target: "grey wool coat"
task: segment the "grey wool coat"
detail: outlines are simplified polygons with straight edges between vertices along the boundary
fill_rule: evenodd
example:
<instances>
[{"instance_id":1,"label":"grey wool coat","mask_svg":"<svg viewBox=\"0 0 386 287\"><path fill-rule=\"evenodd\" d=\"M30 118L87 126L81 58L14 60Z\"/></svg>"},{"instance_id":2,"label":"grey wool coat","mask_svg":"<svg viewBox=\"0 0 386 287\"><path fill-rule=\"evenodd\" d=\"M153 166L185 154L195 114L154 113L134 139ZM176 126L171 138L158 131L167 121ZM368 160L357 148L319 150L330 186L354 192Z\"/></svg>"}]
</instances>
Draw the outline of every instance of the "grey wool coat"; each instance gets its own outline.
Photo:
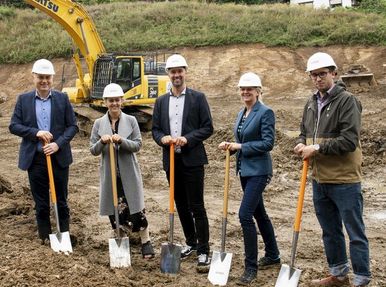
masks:
<instances>
[{"instance_id":1,"label":"grey wool coat","mask_svg":"<svg viewBox=\"0 0 386 287\"><path fill-rule=\"evenodd\" d=\"M142 176L135 152L139 151L142 144L142 140L139 127L137 121L134 117L121 112L118 128L118 133L122 138L122 143L118 145L118 155L116 161L118 161L121 178L125 196L128 202L130 213L133 214L143 210L144 208L144 198ZM109 148L109 144L103 144L101 141L101 135L112 135L112 131L107 112L103 117L97 119L94 123L90 140L90 153L96 156L102 154L100 164L100 215L114 215L111 175Z\"/></svg>"}]
</instances>

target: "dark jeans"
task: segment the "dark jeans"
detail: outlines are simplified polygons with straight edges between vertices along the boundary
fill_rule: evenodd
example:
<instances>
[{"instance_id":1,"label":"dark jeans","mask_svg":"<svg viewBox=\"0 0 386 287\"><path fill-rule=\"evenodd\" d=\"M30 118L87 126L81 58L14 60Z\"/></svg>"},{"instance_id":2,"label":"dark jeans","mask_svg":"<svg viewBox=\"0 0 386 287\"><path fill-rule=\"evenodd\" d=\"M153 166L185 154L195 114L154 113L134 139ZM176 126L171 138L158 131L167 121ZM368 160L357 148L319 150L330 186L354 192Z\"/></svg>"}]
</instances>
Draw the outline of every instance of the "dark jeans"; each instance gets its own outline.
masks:
<instances>
[{"instance_id":1,"label":"dark jeans","mask_svg":"<svg viewBox=\"0 0 386 287\"><path fill-rule=\"evenodd\" d=\"M43 153L39 153L37 152L34 157L32 165L28 170L28 174L32 196L35 202L36 219L37 221L39 236L42 239L48 238L48 234L52 233L50 219L50 204L49 181L46 157ZM69 168L63 168L59 167L55 159L55 157L51 156L57 202L60 226L60 231L64 232L69 230L69 209L67 204L68 190L68 184Z\"/></svg>"},{"instance_id":2,"label":"dark jeans","mask_svg":"<svg viewBox=\"0 0 386 287\"><path fill-rule=\"evenodd\" d=\"M275 259L279 257L279 252L273 227L269 217L268 216L265 209L263 199L263 192L270 179L269 175L264 175L262 176L240 177L242 188L244 192L239 211L239 217L243 232L244 239L245 261L245 269L257 271L257 261L258 249L257 230L253 219L254 217L256 221L265 245L265 256Z\"/></svg>"},{"instance_id":3,"label":"dark jeans","mask_svg":"<svg viewBox=\"0 0 386 287\"><path fill-rule=\"evenodd\" d=\"M365 232L365 228L362 216L363 210L363 200L360 183L344 184L320 184L313 180L313 199L316 215L323 231L323 240L328 263L331 271L334 273L334 267L338 267L348 263L342 221L350 239L349 249L350 247L350 256L353 270L355 275L370 277L369 258L369 244ZM332 274L335 275L345 275L343 274Z\"/></svg>"},{"instance_id":4,"label":"dark jeans","mask_svg":"<svg viewBox=\"0 0 386 287\"><path fill-rule=\"evenodd\" d=\"M175 201L178 213L186 240L186 244L192 246L197 247L197 254L209 254L209 227L208 220L204 204L204 166L188 167L184 166L180 156L176 154L175 161ZM169 181L169 172L167 172L167 177Z\"/></svg>"}]
</instances>

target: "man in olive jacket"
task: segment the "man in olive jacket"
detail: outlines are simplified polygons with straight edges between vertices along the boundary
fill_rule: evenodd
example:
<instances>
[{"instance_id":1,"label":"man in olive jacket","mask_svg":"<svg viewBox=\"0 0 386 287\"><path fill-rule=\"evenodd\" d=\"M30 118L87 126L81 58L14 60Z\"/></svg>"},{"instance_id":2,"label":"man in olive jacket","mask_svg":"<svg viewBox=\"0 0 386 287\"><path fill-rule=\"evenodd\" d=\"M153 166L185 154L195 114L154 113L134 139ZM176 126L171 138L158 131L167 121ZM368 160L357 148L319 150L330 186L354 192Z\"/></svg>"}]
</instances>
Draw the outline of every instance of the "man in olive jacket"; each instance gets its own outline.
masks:
<instances>
[{"instance_id":1,"label":"man in olive jacket","mask_svg":"<svg viewBox=\"0 0 386 287\"><path fill-rule=\"evenodd\" d=\"M301 126L301 132L294 151L305 159L312 159L312 165L313 201L317 217L323 231L323 239L330 275L326 278L312 281L312 286L350 286L348 275L349 265L346 250L345 239L342 226L343 221L350 240L350 257L354 275L353 287L365 286L369 284L371 275L369 264L369 247L362 215L363 209L363 200L361 190L361 170L362 154L360 142L361 114L362 109L361 104L353 95L346 90L345 85L341 82L334 83L337 66L331 56L325 53L317 53L309 58L306 69L318 91L310 98L305 106Z\"/></svg>"}]
</instances>

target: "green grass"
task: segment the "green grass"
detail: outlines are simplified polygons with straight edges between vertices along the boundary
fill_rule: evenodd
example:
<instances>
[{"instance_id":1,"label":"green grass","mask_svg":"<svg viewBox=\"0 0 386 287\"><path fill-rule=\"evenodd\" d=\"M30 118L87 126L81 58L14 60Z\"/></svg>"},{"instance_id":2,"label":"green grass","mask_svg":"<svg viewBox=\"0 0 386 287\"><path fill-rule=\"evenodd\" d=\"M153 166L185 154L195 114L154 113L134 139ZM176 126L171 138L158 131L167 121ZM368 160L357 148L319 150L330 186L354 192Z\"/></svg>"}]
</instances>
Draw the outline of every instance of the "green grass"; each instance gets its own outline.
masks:
<instances>
[{"instance_id":1,"label":"green grass","mask_svg":"<svg viewBox=\"0 0 386 287\"><path fill-rule=\"evenodd\" d=\"M215 46L245 43L260 43L270 46L285 46L289 47L310 46L323 46L336 44L351 45L386 45L386 17L382 14L340 9L332 10L316 10L302 6L292 6L281 4L261 5L209 4L196 1L179 1L175 2L158 2L152 3L144 2L116 3L86 6L95 23L108 52L121 52L169 49L184 46ZM72 49L72 41L62 27L38 10L8 8L4 11L0 10L0 63L21 63L33 61L38 58L70 57Z\"/></svg>"}]
</instances>

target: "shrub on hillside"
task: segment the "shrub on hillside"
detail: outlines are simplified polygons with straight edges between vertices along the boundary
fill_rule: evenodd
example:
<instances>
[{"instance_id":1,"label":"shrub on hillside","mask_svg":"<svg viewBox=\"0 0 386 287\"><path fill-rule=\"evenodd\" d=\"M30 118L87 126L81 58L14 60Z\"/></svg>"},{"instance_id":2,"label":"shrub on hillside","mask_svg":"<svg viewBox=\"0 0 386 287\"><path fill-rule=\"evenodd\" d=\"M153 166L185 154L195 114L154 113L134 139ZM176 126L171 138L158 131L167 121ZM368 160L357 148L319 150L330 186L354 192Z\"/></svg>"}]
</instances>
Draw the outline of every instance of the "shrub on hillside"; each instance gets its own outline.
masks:
<instances>
[{"instance_id":1,"label":"shrub on hillside","mask_svg":"<svg viewBox=\"0 0 386 287\"><path fill-rule=\"evenodd\" d=\"M13 8L5 6L0 6L0 20L1 20L11 17L15 16L16 14Z\"/></svg>"},{"instance_id":2,"label":"shrub on hillside","mask_svg":"<svg viewBox=\"0 0 386 287\"><path fill-rule=\"evenodd\" d=\"M27 4L22 0L3 0L1 1L0 2L1 5L11 6L19 8L26 8L30 6Z\"/></svg>"},{"instance_id":3,"label":"shrub on hillside","mask_svg":"<svg viewBox=\"0 0 386 287\"><path fill-rule=\"evenodd\" d=\"M363 11L381 14L386 14L386 0L361 0L363 1L359 1L359 7L358 5L359 10L363 10Z\"/></svg>"}]
</instances>

